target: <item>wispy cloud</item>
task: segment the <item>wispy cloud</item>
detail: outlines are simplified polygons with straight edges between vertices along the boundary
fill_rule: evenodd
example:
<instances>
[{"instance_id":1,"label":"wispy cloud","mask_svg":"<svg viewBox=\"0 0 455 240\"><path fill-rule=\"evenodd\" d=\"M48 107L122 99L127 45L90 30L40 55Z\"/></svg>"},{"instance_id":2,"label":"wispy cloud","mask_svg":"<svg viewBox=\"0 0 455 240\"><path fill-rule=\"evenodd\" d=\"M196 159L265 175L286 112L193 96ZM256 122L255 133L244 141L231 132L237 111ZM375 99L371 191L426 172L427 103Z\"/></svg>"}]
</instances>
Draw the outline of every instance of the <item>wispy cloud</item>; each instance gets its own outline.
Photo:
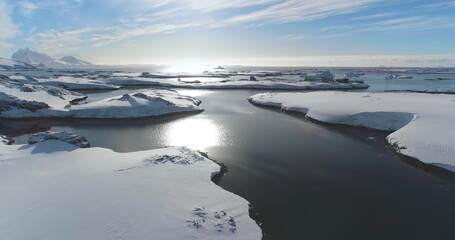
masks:
<instances>
[{"instance_id":1,"label":"wispy cloud","mask_svg":"<svg viewBox=\"0 0 455 240\"><path fill-rule=\"evenodd\" d=\"M408 32L412 31L415 32L427 31L439 29L450 29L455 28L455 18L451 17L440 17L416 16L411 17L406 17L387 20L374 23L364 26L359 29L362 31L392 31L405 30Z\"/></svg>"},{"instance_id":2,"label":"wispy cloud","mask_svg":"<svg viewBox=\"0 0 455 240\"><path fill-rule=\"evenodd\" d=\"M283 36L282 35L282 39L288 41L292 41L301 40L305 38L305 35L301 34L288 34Z\"/></svg>"},{"instance_id":3,"label":"wispy cloud","mask_svg":"<svg viewBox=\"0 0 455 240\"><path fill-rule=\"evenodd\" d=\"M362 16L352 18L350 19L356 21L359 20L367 20L372 19L383 18L392 16L396 15L393 13L377 13L379 14L374 14L370 15Z\"/></svg>"},{"instance_id":4,"label":"wispy cloud","mask_svg":"<svg viewBox=\"0 0 455 240\"><path fill-rule=\"evenodd\" d=\"M354 27L350 25L336 25L334 26L329 26L321 28L321 31L340 31L340 30L344 31L350 29L351 29Z\"/></svg>"},{"instance_id":5,"label":"wispy cloud","mask_svg":"<svg viewBox=\"0 0 455 240\"><path fill-rule=\"evenodd\" d=\"M155 24L144 27L132 28L114 28L114 31L103 34L93 34L89 41L95 42L91 47L100 47L108 44L117 42L134 37L146 35L159 34L159 33L164 34L168 34L180 29L200 26L203 23L197 22L191 22L193 23L173 24Z\"/></svg>"},{"instance_id":6,"label":"wispy cloud","mask_svg":"<svg viewBox=\"0 0 455 240\"><path fill-rule=\"evenodd\" d=\"M325 18L331 16L356 12L375 3L381 2L383 0L308 0L304 1L300 0L288 0L278 4L274 5L267 8L242 15L232 17L225 20L225 24L238 24L247 22L264 21L268 21L282 23L300 21L308 21Z\"/></svg>"},{"instance_id":7,"label":"wispy cloud","mask_svg":"<svg viewBox=\"0 0 455 240\"><path fill-rule=\"evenodd\" d=\"M442 8L451 7L455 7L455 1L441 1L443 2L438 2L424 5L418 6L418 8L433 9Z\"/></svg>"},{"instance_id":8,"label":"wispy cloud","mask_svg":"<svg viewBox=\"0 0 455 240\"><path fill-rule=\"evenodd\" d=\"M20 1L17 3L21 13L25 16L27 17L31 17L34 11L39 8L36 4L27 0L25 1Z\"/></svg>"},{"instance_id":9,"label":"wispy cloud","mask_svg":"<svg viewBox=\"0 0 455 240\"><path fill-rule=\"evenodd\" d=\"M39 33L34 36L25 40L31 43L37 43L37 49L44 52L47 52L51 54L55 54L61 52L71 52L77 50L80 44L87 41L87 34L100 30L101 29L97 29L88 27L75 30L64 31L52 30L47 31L43 33Z\"/></svg>"},{"instance_id":10,"label":"wispy cloud","mask_svg":"<svg viewBox=\"0 0 455 240\"><path fill-rule=\"evenodd\" d=\"M214 11L222 9L233 8L240 8L259 5L265 4L273 2L277 2L279 0L181 0L181 2L193 9L198 10L209 12L210 11Z\"/></svg>"},{"instance_id":11,"label":"wispy cloud","mask_svg":"<svg viewBox=\"0 0 455 240\"><path fill-rule=\"evenodd\" d=\"M5 41L16 36L20 33L16 24L14 24L11 18L12 7L8 5L5 1L1 0L0 1L0 51L1 51L6 48L12 47L13 45Z\"/></svg>"}]
</instances>

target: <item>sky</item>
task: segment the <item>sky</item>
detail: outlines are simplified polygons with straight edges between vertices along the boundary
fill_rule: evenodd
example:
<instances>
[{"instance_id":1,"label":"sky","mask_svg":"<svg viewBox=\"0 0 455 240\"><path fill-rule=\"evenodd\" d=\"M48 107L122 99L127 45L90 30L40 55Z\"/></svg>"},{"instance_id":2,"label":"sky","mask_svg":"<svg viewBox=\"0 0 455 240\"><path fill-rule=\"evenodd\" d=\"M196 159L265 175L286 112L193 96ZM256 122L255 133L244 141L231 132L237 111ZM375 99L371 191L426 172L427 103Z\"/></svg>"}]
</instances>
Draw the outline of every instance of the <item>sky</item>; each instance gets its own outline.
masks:
<instances>
[{"instance_id":1,"label":"sky","mask_svg":"<svg viewBox=\"0 0 455 240\"><path fill-rule=\"evenodd\" d=\"M248 0L58 0L0 0L0 57L10 58L17 49L26 47L54 56L75 55L98 64L120 65L129 64L206 64L229 65L284 66L409 66L424 67L438 66L455 67L455 0Z\"/></svg>"}]
</instances>

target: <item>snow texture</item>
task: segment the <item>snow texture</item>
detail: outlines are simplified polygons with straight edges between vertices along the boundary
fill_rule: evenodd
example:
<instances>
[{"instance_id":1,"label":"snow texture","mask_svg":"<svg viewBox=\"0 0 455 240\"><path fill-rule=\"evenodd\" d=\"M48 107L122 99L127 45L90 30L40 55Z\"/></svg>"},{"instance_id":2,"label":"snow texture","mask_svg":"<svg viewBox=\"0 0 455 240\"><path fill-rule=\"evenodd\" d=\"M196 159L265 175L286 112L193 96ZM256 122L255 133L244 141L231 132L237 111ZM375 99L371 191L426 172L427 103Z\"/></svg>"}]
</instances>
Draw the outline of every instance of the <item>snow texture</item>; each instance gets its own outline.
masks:
<instances>
[{"instance_id":1,"label":"snow texture","mask_svg":"<svg viewBox=\"0 0 455 240\"><path fill-rule=\"evenodd\" d=\"M455 120L455 96L443 94L401 93L353 93L325 91L327 92L297 93L266 93L254 95L248 99L253 103L266 106L277 107L287 111L295 111L303 113L309 118L322 122L357 126L381 130L393 131L386 140L402 154L416 158L425 163L436 165L454 171L455 167L455 131L451 131Z\"/></svg>"},{"instance_id":2,"label":"snow texture","mask_svg":"<svg viewBox=\"0 0 455 240\"><path fill-rule=\"evenodd\" d=\"M31 78L20 76L14 76L13 80L9 77L4 75L0 75L0 117L27 117L46 115L51 116L68 108L71 102L83 99L86 97L82 94L55 87L40 84Z\"/></svg>"},{"instance_id":3,"label":"snow texture","mask_svg":"<svg viewBox=\"0 0 455 240\"><path fill-rule=\"evenodd\" d=\"M167 89L155 89L150 91L127 94L121 96L110 98L95 102L79 105L74 105L70 107L69 112L72 117L81 118L134 118L156 116L182 112L199 112L203 110L197 106L202 102L194 98L188 96L184 96L173 90Z\"/></svg>"},{"instance_id":4,"label":"snow texture","mask_svg":"<svg viewBox=\"0 0 455 240\"><path fill-rule=\"evenodd\" d=\"M220 171L220 166L196 152L185 148L177 147L130 153L118 153L102 148L80 148L60 141L51 140L31 145L0 145L0 239L64 239L69 240L92 239L155 239L159 240L170 239L237 239L242 240L261 239L262 235L260 228L249 216L249 203L240 197L224 190L211 181L211 177ZM179 159L179 163L170 161L154 161L161 158Z\"/></svg>"}]
</instances>

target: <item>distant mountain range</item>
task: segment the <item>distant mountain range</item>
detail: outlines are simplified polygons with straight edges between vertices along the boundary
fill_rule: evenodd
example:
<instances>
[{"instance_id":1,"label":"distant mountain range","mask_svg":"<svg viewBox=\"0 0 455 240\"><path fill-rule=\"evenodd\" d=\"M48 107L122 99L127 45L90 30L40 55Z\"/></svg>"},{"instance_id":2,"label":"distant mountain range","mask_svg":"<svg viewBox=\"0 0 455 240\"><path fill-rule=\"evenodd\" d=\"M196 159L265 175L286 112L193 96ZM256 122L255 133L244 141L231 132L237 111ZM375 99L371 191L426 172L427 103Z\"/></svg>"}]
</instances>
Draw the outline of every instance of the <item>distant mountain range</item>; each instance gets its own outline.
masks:
<instances>
[{"instance_id":1,"label":"distant mountain range","mask_svg":"<svg viewBox=\"0 0 455 240\"><path fill-rule=\"evenodd\" d=\"M73 56L65 56L59 59L56 59L44 53L36 52L38 51L33 51L28 48L23 48L25 49L20 49L12 55L11 59L18 62L21 62L35 66L82 66L93 65L92 63L77 58Z\"/></svg>"}]
</instances>

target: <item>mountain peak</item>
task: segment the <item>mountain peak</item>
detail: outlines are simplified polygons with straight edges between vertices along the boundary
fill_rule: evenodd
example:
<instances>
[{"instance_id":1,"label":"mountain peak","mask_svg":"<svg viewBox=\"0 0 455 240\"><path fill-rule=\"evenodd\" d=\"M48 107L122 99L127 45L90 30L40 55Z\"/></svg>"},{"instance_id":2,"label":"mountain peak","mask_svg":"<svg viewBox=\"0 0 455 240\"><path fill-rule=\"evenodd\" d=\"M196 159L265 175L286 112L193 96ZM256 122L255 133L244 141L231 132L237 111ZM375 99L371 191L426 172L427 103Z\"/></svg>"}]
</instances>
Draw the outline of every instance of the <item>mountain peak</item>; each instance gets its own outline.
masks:
<instances>
[{"instance_id":1,"label":"mountain peak","mask_svg":"<svg viewBox=\"0 0 455 240\"><path fill-rule=\"evenodd\" d=\"M36 52L38 51L33 51L26 47L27 48L22 48L18 50L13 54L11 59L15 61L23 62L32 65L94 65L88 61L84 61L73 56L65 56L57 60L44 53Z\"/></svg>"},{"instance_id":2,"label":"mountain peak","mask_svg":"<svg viewBox=\"0 0 455 240\"><path fill-rule=\"evenodd\" d=\"M33 65L38 65L42 64L44 65L51 64L55 59L47 55L48 54L33 51L28 48L24 48L23 50L22 48L13 54L11 59L17 61L22 62Z\"/></svg>"}]
</instances>

